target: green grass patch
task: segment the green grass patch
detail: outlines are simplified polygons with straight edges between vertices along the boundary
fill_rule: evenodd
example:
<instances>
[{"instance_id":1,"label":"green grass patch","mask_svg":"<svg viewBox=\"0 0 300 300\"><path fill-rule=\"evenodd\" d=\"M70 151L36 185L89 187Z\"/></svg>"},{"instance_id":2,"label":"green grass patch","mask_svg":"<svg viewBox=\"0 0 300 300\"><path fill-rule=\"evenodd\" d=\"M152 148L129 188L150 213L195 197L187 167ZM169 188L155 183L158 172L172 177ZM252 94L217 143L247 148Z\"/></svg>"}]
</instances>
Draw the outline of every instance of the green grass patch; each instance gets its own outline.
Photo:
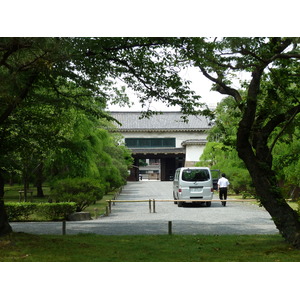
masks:
<instances>
[{"instance_id":1,"label":"green grass patch","mask_svg":"<svg viewBox=\"0 0 300 300\"><path fill-rule=\"evenodd\" d=\"M96 201L96 203L91 205L84 210L86 212L90 212L92 218L94 219L99 217L100 216L105 214L106 212L107 200L111 200L114 198L115 194L118 191L112 191L104 195L102 199L98 201Z\"/></svg>"},{"instance_id":2,"label":"green grass patch","mask_svg":"<svg viewBox=\"0 0 300 300\"><path fill-rule=\"evenodd\" d=\"M0 261L13 262L296 262L300 261L300 251L293 248L284 242L280 235L249 235L245 236L227 235L221 236L199 235L166 235L132 236L109 236L90 234L69 235L65 236L45 235L36 235L21 233L14 233L9 237L0 239Z\"/></svg>"},{"instance_id":3,"label":"green grass patch","mask_svg":"<svg viewBox=\"0 0 300 300\"><path fill-rule=\"evenodd\" d=\"M5 187L4 201L11 202L19 202L20 200L20 195L19 191L23 190L23 186L19 185L15 185L11 186L7 185ZM45 186L44 185L43 190L45 196L41 198L36 196L36 188L34 187L29 187L28 191L31 191L32 191L32 195L28 192L27 197L27 202L34 202L38 203L43 202L48 202L49 198L50 191L50 187L49 186ZM23 197L22 200L23 202Z\"/></svg>"},{"instance_id":4,"label":"green grass patch","mask_svg":"<svg viewBox=\"0 0 300 300\"><path fill-rule=\"evenodd\" d=\"M297 211L298 209L298 203L296 202L288 201L287 203L289 204L291 208Z\"/></svg>"}]
</instances>

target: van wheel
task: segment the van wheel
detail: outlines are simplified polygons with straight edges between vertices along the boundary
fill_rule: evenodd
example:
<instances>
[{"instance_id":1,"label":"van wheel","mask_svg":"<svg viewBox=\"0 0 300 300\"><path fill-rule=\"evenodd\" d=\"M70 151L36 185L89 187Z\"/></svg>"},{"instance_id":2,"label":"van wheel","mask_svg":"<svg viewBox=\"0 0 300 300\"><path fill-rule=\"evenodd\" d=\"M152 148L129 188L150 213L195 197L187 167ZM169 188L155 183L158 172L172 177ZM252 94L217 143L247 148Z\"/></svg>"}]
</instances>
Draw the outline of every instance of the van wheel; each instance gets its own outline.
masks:
<instances>
[{"instance_id":1,"label":"van wheel","mask_svg":"<svg viewBox=\"0 0 300 300\"><path fill-rule=\"evenodd\" d=\"M209 207L211 206L211 201L207 201L209 202L206 202L206 206Z\"/></svg>"},{"instance_id":2,"label":"van wheel","mask_svg":"<svg viewBox=\"0 0 300 300\"><path fill-rule=\"evenodd\" d=\"M179 201L176 203L178 203L178 207L183 207L183 202Z\"/></svg>"}]
</instances>

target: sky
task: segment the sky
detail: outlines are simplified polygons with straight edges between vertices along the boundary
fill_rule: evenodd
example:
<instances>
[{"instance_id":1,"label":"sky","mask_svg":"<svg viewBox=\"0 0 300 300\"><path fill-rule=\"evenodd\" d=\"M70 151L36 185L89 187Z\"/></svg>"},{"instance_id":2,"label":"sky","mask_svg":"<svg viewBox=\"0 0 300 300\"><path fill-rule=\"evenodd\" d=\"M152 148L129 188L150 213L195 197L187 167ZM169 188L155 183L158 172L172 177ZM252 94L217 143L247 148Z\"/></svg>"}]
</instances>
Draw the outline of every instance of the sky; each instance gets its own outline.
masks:
<instances>
[{"instance_id":1,"label":"sky","mask_svg":"<svg viewBox=\"0 0 300 300\"><path fill-rule=\"evenodd\" d=\"M181 75L183 78L191 81L191 89L195 91L199 95L202 97L200 101L206 103L211 108L215 108L220 101L225 97L217 92L211 90L211 81L204 77L201 73L197 68L190 68L182 71ZM142 108L133 90L128 90L127 92L131 102L135 103L130 107L121 107L118 105L108 105L108 110L113 111L141 111L146 110L149 106ZM175 110L179 111L181 107L177 106L168 107L161 102L154 101L149 107L152 111L175 111Z\"/></svg>"},{"instance_id":2,"label":"sky","mask_svg":"<svg viewBox=\"0 0 300 300\"><path fill-rule=\"evenodd\" d=\"M200 101L207 104L209 108L214 109L217 105L226 95L223 95L218 92L211 90L212 82L208 79L200 72L198 68L194 67L190 67L182 71L181 75L184 79L192 81L191 82L190 88L202 97ZM166 105L159 101L151 103L151 105L146 107L142 108L136 95L134 91L128 89L127 93L130 99L134 104L131 106L122 107L118 105L108 105L108 111L144 111L148 108L154 111L179 111L181 107L177 106L167 107ZM237 78L233 82L233 88L240 88L239 80L243 80L251 78L249 73L240 72Z\"/></svg>"}]
</instances>

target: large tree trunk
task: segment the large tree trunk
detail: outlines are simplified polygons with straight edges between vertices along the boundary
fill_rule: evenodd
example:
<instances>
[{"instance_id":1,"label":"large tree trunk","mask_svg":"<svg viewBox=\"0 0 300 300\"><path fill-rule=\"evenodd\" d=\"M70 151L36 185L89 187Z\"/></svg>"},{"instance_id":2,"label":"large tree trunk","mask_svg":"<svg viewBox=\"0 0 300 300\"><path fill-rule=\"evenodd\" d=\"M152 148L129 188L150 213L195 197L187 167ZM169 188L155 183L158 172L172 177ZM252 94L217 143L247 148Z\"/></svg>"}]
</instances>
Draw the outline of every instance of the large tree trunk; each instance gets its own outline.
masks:
<instances>
[{"instance_id":1,"label":"large tree trunk","mask_svg":"<svg viewBox=\"0 0 300 300\"><path fill-rule=\"evenodd\" d=\"M268 211L280 233L287 242L300 250L300 222L298 213L289 206L285 200L278 186L275 174L272 170L271 155L257 155L262 151L263 147L257 146L256 153L254 153L249 143L247 146L239 144L237 148L240 158L244 161L251 176L259 199L264 208Z\"/></svg>"},{"instance_id":2,"label":"large tree trunk","mask_svg":"<svg viewBox=\"0 0 300 300\"><path fill-rule=\"evenodd\" d=\"M1 200L4 196L4 188L5 182L3 177L0 171L0 198Z\"/></svg>"},{"instance_id":3,"label":"large tree trunk","mask_svg":"<svg viewBox=\"0 0 300 300\"><path fill-rule=\"evenodd\" d=\"M300 250L300 223L298 213L291 208L286 202L279 188L275 173L272 169L272 146L268 147L268 141L270 136L277 126L295 116L298 112L299 107L295 107L286 112L286 114L280 114L273 117L265 124L266 119L261 116L257 115L257 107L261 76L268 63L263 62L252 73L252 79L248 89L247 102L242 118L239 124L237 135L237 149L239 157L244 161L253 181L257 194L261 203L271 216L277 228L285 240Z\"/></svg>"},{"instance_id":4,"label":"large tree trunk","mask_svg":"<svg viewBox=\"0 0 300 300\"><path fill-rule=\"evenodd\" d=\"M274 222L279 231L286 241L290 243L297 248L300 248L300 226L299 217L296 211L293 210L287 203L281 193L280 190L274 182L276 179L274 174L269 174L273 172L271 171L266 174L265 169L257 168L256 172L251 174L257 193L260 198L261 203L271 215Z\"/></svg>"},{"instance_id":5,"label":"large tree trunk","mask_svg":"<svg viewBox=\"0 0 300 300\"><path fill-rule=\"evenodd\" d=\"M12 233L12 229L8 221L8 218L5 210L3 197L4 195L4 179L1 173L0 174L0 236L2 236L10 233L11 231Z\"/></svg>"},{"instance_id":6,"label":"large tree trunk","mask_svg":"<svg viewBox=\"0 0 300 300\"><path fill-rule=\"evenodd\" d=\"M8 234L12 232L12 229L8 221L8 218L5 210L4 203L3 199L0 199L0 236L3 236Z\"/></svg>"}]
</instances>

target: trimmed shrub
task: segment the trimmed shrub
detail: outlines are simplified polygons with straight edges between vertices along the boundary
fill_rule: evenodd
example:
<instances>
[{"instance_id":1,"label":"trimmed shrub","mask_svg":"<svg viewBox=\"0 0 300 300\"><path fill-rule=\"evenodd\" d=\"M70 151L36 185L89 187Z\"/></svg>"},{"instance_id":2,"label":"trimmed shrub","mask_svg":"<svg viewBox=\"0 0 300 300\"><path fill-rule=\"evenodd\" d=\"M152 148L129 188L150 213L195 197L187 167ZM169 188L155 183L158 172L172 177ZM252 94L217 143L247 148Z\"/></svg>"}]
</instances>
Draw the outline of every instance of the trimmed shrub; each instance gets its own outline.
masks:
<instances>
[{"instance_id":1,"label":"trimmed shrub","mask_svg":"<svg viewBox=\"0 0 300 300\"><path fill-rule=\"evenodd\" d=\"M76 210L76 203L72 202L64 202L60 203L41 203L37 205L37 214L41 216L46 219L55 220L66 219L66 217L70 214L74 213Z\"/></svg>"},{"instance_id":2,"label":"trimmed shrub","mask_svg":"<svg viewBox=\"0 0 300 300\"><path fill-rule=\"evenodd\" d=\"M21 202L22 203L9 202L5 203L5 207L8 217L9 221L17 221L28 220L30 215L35 214L40 216L45 219L50 220L56 220L65 219L67 215L76 212L76 203L71 202L65 203L39 203Z\"/></svg>"},{"instance_id":3,"label":"trimmed shrub","mask_svg":"<svg viewBox=\"0 0 300 300\"><path fill-rule=\"evenodd\" d=\"M104 186L98 180L89 178L70 178L57 181L53 184L51 194L51 199L56 202L76 202L76 211L79 212L83 210L90 205L95 203L97 201L102 199L104 194L105 190Z\"/></svg>"},{"instance_id":4,"label":"trimmed shrub","mask_svg":"<svg viewBox=\"0 0 300 300\"><path fill-rule=\"evenodd\" d=\"M5 205L5 207L9 222L10 221L27 220L32 213L36 210L37 205L36 203L24 202L14 203L16 202L6 202Z\"/></svg>"}]
</instances>

